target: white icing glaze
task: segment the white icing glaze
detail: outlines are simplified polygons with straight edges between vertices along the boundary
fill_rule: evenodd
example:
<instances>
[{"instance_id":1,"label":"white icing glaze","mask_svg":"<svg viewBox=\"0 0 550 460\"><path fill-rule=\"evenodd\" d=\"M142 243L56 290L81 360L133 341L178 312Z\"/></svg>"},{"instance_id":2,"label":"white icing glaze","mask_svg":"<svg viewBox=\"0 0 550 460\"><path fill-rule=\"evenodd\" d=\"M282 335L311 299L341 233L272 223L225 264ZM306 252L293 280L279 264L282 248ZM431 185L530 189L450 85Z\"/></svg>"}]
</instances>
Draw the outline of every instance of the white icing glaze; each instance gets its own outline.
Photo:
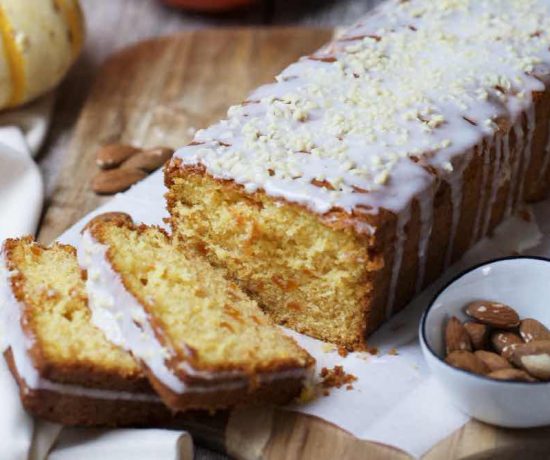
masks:
<instances>
[{"instance_id":1,"label":"white icing glaze","mask_svg":"<svg viewBox=\"0 0 550 460\"><path fill-rule=\"evenodd\" d=\"M7 268L3 251L0 256L0 333L2 337L2 344L0 351L4 352L7 348L11 349L13 359L17 372L28 388L32 390L47 390L58 393L96 399L115 400L124 400L160 403L160 398L152 394L108 390L93 388L70 384L64 384L51 381L40 376L33 364L28 352L32 345L32 341L24 332L21 325L21 312L24 307L15 297L9 280L12 276Z\"/></svg>"},{"instance_id":2,"label":"white icing glaze","mask_svg":"<svg viewBox=\"0 0 550 460\"><path fill-rule=\"evenodd\" d=\"M125 287L119 275L113 268L106 257L108 247L96 241L87 230L82 236L80 245L77 249L79 263L88 273L86 284L93 323L102 330L110 341L124 349L129 351L146 365L160 382L177 394L216 392L247 387L248 382L243 373L237 371L211 372L196 370L187 363L181 363L180 367L187 375L211 381L206 386L197 383L187 384L166 364L166 360L171 357L172 351L165 348L159 341L150 323L146 312L141 304ZM288 378L309 378L311 371L306 369L294 369L290 370L261 374L259 380L265 382ZM234 379L227 381L223 379Z\"/></svg>"},{"instance_id":3,"label":"white icing glaze","mask_svg":"<svg viewBox=\"0 0 550 460\"><path fill-rule=\"evenodd\" d=\"M251 94L249 100L258 102L231 108L228 119L196 134L195 141L203 144L184 147L175 155L186 164L202 164L216 177L233 179L251 192L260 188L273 195L304 204L321 214L337 206L349 211L359 205L401 212L411 200L430 184L434 178L409 158L430 151L437 153L423 159L445 178L453 175L448 166L454 156L469 150L485 136L497 131L493 120L500 116L514 118L532 103L531 91L544 89L543 82L525 73L550 62L547 31L550 1L524 1L460 0L433 2L425 0L412 0L403 4L392 0L317 54L321 60L330 49L334 63L305 58L290 66L278 78L278 83L263 86ZM366 35L377 37L349 41L350 37ZM312 180L329 184L328 188L313 185ZM465 121L463 117L476 121L476 126Z\"/></svg>"},{"instance_id":4,"label":"white icing glaze","mask_svg":"<svg viewBox=\"0 0 550 460\"><path fill-rule=\"evenodd\" d=\"M460 167L456 169L456 173L451 177L449 178L449 182L451 189L452 217L452 221L449 233L449 238L446 250L445 261L444 263L446 268L451 264L454 249L454 245L461 216L463 192L463 175L465 170L468 165L473 154L473 151L469 151L463 160Z\"/></svg>"},{"instance_id":5,"label":"white icing glaze","mask_svg":"<svg viewBox=\"0 0 550 460\"><path fill-rule=\"evenodd\" d=\"M381 208L393 211L404 228L413 198L419 199L422 216L422 233L419 245L419 270L417 286L422 286L424 274L424 253L432 224L427 202L433 202L434 182L437 176L451 185L453 215L445 262L450 263L460 215L462 196L462 174L474 147L481 144L484 138L499 135L497 122L502 118L510 120L517 134L521 129L521 113L533 107L532 92L544 90L550 67L550 0L390 0L310 57L306 57L291 65L276 78L277 82L260 87L249 96L247 103L230 108L227 119L197 133L192 144L178 150L173 158L187 165L203 165L212 176L241 183L248 193L261 190L275 197L302 204L321 215L336 207L351 212L359 206L376 215ZM503 176L511 175L514 188L522 188L521 154L527 169L530 157L529 147L521 148L509 172L509 137L504 135L504 140L497 140L498 156L491 180L484 217L478 212L473 238L487 234L490 217ZM396 257L391 280L397 279L401 261ZM404 239L398 235L394 252L399 256ZM511 190L506 211L513 212L515 199ZM361 225L356 231L376 231L372 227ZM393 282L389 298L394 299ZM517 141L524 142L522 132Z\"/></svg>"}]
</instances>

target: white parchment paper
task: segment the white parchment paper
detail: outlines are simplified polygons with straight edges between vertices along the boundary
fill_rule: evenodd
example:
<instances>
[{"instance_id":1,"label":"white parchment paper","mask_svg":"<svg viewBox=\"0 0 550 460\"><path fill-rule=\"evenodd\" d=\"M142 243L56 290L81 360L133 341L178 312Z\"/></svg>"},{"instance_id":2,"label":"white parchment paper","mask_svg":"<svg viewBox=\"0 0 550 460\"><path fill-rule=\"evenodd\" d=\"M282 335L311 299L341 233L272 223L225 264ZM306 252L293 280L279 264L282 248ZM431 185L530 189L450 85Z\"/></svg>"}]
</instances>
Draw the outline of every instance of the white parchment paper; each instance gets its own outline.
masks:
<instances>
[{"instance_id":1,"label":"white parchment paper","mask_svg":"<svg viewBox=\"0 0 550 460\"><path fill-rule=\"evenodd\" d=\"M369 346L378 347L381 352L375 356L364 353L351 353L343 358L335 351L327 351L327 347L320 341L289 331L317 360L318 369L342 365L347 372L358 377L351 391L344 388L332 390L328 397L321 397L310 403L289 408L319 417L337 425L360 438L390 445L418 457L470 420L455 408L446 393L431 376L422 358L417 332L420 316L435 294L445 282L464 269L480 262L521 252L533 255L550 255L550 249L550 220L550 202L542 202L533 209L535 217L529 221L514 217L499 227L492 238L484 240L471 250L440 279L421 294L402 312L390 321L369 340ZM78 244L79 233L83 225L94 215L109 211L120 211L128 213L138 222L163 225L162 219L167 216L163 195L165 191L160 170L125 193L121 194L89 215L61 236L60 240L74 245ZM391 349L397 349L397 354L387 354Z\"/></svg>"}]
</instances>

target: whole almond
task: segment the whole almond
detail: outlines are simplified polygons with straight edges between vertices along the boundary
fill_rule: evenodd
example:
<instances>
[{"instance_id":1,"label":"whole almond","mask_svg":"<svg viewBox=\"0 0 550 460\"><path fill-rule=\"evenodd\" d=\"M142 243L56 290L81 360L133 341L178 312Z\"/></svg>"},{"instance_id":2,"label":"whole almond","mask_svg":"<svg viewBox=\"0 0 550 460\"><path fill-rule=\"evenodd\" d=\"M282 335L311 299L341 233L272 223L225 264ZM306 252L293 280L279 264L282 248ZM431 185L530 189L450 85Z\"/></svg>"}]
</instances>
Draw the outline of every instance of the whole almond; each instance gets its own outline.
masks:
<instances>
[{"instance_id":1,"label":"whole almond","mask_svg":"<svg viewBox=\"0 0 550 460\"><path fill-rule=\"evenodd\" d=\"M531 383L538 381L535 379L526 372L520 369L513 369L503 369L491 372L487 376L487 377L498 380L508 381L527 382Z\"/></svg>"},{"instance_id":2,"label":"whole almond","mask_svg":"<svg viewBox=\"0 0 550 460\"><path fill-rule=\"evenodd\" d=\"M520 322L519 316L515 310L508 306L501 303L488 301L476 301L467 305L466 312L469 316L480 322L499 329L511 329L517 327Z\"/></svg>"},{"instance_id":3,"label":"whole almond","mask_svg":"<svg viewBox=\"0 0 550 460\"><path fill-rule=\"evenodd\" d=\"M161 167L172 157L174 150L166 147L158 147L156 148L144 150L132 156L121 165L122 168L135 168L140 169L146 172L151 172Z\"/></svg>"},{"instance_id":4,"label":"whole almond","mask_svg":"<svg viewBox=\"0 0 550 460\"><path fill-rule=\"evenodd\" d=\"M92 188L95 193L109 195L124 191L134 184L147 176L147 174L141 170L137 169L125 169L119 168L117 169L100 171L92 180Z\"/></svg>"},{"instance_id":5,"label":"whole almond","mask_svg":"<svg viewBox=\"0 0 550 460\"><path fill-rule=\"evenodd\" d=\"M118 166L135 154L141 151L141 149L129 145L121 144L108 144L99 149L96 154L96 165L102 169L110 169Z\"/></svg>"},{"instance_id":6,"label":"whole almond","mask_svg":"<svg viewBox=\"0 0 550 460\"><path fill-rule=\"evenodd\" d=\"M472 345L468 334L463 324L455 317L451 317L446 326L445 332L446 354L448 355L454 351L463 350L468 351L472 351Z\"/></svg>"},{"instance_id":7,"label":"whole almond","mask_svg":"<svg viewBox=\"0 0 550 460\"><path fill-rule=\"evenodd\" d=\"M513 363L527 372L532 376L542 380L550 380L550 340L543 340L520 345L516 346L510 358Z\"/></svg>"},{"instance_id":8,"label":"whole almond","mask_svg":"<svg viewBox=\"0 0 550 460\"><path fill-rule=\"evenodd\" d=\"M523 341L519 335L515 333L508 331L495 331L491 336L491 343L494 349L505 358L509 359L515 347L523 343Z\"/></svg>"},{"instance_id":9,"label":"whole almond","mask_svg":"<svg viewBox=\"0 0 550 460\"><path fill-rule=\"evenodd\" d=\"M514 367L506 359L496 353L484 350L479 350L474 353L476 357L480 359L489 369L492 372L502 369L511 369Z\"/></svg>"},{"instance_id":10,"label":"whole almond","mask_svg":"<svg viewBox=\"0 0 550 460\"><path fill-rule=\"evenodd\" d=\"M543 340L550 340L550 330L540 322L534 319L529 318L521 321L519 329L519 332L524 341L527 343L534 341Z\"/></svg>"},{"instance_id":11,"label":"whole almond","mask_svg":"<svg viewBox=\"0 0 550 460\"><path fill-rule=\"evenodd\" d=\"M467 351L455 351L449 354L445 360L445 362L454 367L470 372L481 375L486 374L490 371L488 367L477 357L471 352Z\"/></svg>"},{"instance_id":12,"label":"whole almond","mask_svg":"<svg viewBox=\"0 0 550 460\"><path fill-rule=\"evenodd\" d=\"M486 348L488 342L489 332L489 327L484 324L476 322L466 322L464 326L469 336L474 350L478 350Z\"/></svg>"}]
</instances>

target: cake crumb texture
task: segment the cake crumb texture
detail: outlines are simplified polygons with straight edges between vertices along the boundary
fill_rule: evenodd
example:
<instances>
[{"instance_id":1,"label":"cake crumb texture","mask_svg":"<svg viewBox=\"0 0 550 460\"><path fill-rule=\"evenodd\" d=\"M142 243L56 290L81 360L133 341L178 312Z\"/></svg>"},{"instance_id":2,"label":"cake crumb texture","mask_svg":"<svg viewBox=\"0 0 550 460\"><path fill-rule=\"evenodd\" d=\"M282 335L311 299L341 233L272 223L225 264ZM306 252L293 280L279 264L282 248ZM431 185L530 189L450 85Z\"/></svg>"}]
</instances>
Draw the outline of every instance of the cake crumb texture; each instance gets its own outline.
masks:
<instances>
[{"instance_id":1,"label":"cake crumb texture","mask_svg":"<svg viewBox=\"0 0 550 460\"><path fill-rule=\"evenodd\" d=\"M368 317L364 306L371 287L371 271L377 270L382 263L380 259L368 257L366 236L356 236L351 228L336 231L318 220L316 216L298 207L284 205L261 193L249 197L242 194L237 188L192 170L186 170L181 177L174 177L168 197L173 227L181 245L207 257L211 263L224 267L261 305L276 322L312 336L352 347L358 345Z\"/></svg>"},{"instance_id":2,"label":"cake crumb texture","mask_svg":"<svg viewBox=\"0 0 550 460\"><path fill-rule=\"evenodd\" d=\"M189 254L176 247L165 233L157 227L131 226L124 223L111 223L92 227L92 235L97 241L108 246L107 256L112 266L120 275L127 289L140 301L147 313L160 341L167 350L167 355L176 357L174 362L187 362L196 370L213 371L213 378L216 371L239 371L252 376L267 372L283 371L287 369L306 368L313 364L313 359L289 337L282 333L261 310L234 282L226 280L222 271L214 268L205 260L194 254ZM190 377L177 364L171 365L185 381Z\"/></svg>"}]
</instances>

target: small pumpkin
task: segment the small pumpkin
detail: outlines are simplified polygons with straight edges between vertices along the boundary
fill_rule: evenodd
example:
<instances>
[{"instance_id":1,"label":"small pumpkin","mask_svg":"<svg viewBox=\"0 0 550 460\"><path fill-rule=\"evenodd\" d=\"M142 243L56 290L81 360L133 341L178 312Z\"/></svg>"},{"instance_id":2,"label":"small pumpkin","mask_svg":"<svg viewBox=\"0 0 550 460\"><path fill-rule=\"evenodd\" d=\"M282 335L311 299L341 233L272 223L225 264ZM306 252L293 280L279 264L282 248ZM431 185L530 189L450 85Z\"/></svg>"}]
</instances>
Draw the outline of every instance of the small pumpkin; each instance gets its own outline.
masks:
<instances>
[{"instance_id":1,"label":"small pumpkin","mask_svg":"<svg viewBox=\"0 0 550 460\"><path fill-rule=\"evenodd\" d=\"M227 11L236 8L246 6L252 4L256 0L162 0L168 5L182 8L194 11L214 13Z\"/></svg>"},{"instance_id":2,"label":"small pumpkin","mask_svg":"<svg viewBox=\"0 0 550 460\"><path fill-rule=\"evenodd\" d=\"M64 76L82 49L84 37L84 20L78 0L0 0L0 109L15 107L25 103L41 95L56 86Z\"/></svg>"}]
</instances>

